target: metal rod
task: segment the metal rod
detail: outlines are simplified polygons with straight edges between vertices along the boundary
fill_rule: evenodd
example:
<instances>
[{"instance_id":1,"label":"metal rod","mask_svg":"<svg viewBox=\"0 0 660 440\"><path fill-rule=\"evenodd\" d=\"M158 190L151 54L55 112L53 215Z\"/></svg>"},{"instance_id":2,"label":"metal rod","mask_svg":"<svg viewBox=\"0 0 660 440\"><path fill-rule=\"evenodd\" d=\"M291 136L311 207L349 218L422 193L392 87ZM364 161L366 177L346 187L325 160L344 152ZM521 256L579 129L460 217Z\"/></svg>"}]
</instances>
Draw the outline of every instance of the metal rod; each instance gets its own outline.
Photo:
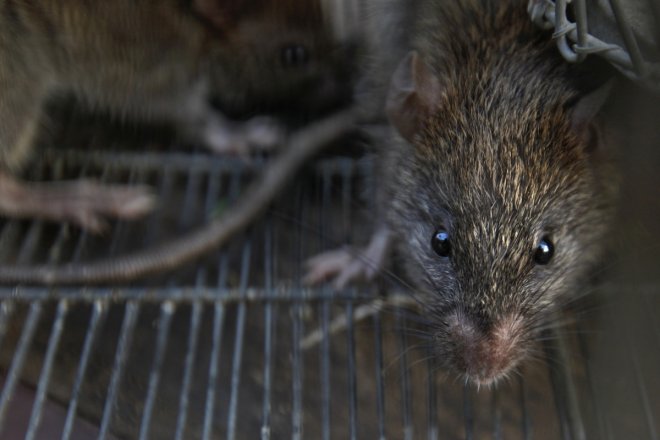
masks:
<instances>
[{"instance_id":1,"label":"metal rod","mask_svg":"<svg viewBox=\"0 0 660 440\"><path fill-rule=\"evenodd\" d=\"M42 302L32 302L30 306L29 312L23 327L16 351L13 356L10 368L6 378L4 386L0 395L0 433L4 425L8 405L12 397L24 363L25 359L42 311Z\"/></svg>"},{"instance_id":2,"label":"metal rod","mask_svg":"<svg viewBox=\"0 0 660 440\"><path fill-rule=\"evenodd\" d=\"M214 309L214 315L212 335L212 344L211 357L208 374L209 378L206 398L204 419L202 440L210 440L212 437L212 432L214 416L214 409L217 384L220 354L221 352L222 332L225 306L221 301L216 301Z\"/></svg>"},{"instance_id":3,"label":"metal rod","mask_svg":"<svg viewBox=\"0 0 660 440\"><path fill-rule=\"evenodd\" d=\"M69 440L73 429L73 424L75 419L78 401L80 393L90 356L100 327L105 319L107 310L105 303L100 300L96 300L92 307L92 313L83 345L83 349L78 364L78 369L76 373L69 403L64 427L62 436L62 440Z\"/></svg>"},{"instance_id":4,"label":"metal rod","mask_svg":"<svg viewBox=\"0 0 660 440\"><path fill-rule=\"evenodd\" d=\"M266 302L264 310L264 357L263 380L263 392L262 423L260 435L262 440L269 440L271 436L270 418L272 405L271 401L272 397L272 365L275 335L274 317L273 302ZM273 286L273 224L272 217L268 216L265 227L264 234L264 278L265 290L271 290Z\"/></svg>"},{"instance_id":5,"label":"metal rod","mask_svg":"<svg viewBox=\"0 0 660 440\"><path fill-rule=\"evenodd\" d=\"M351 440L357 439L357 388L354 331L354 301L348 301L346 305L346 312L347 326L346 330L347 342L347 359L348 393L349 403L348 407L349 413L349 431ZM345 163L341 171L342 183L342 215L344 232L349 239L348 242L353 243L351 235L353 228L351 227L352 205L352 180L353 172L352 163ZM350 288L349 292L355 299L356 293L355 288Z\"/></svg>"},{"instance_id":6,"label":"metal rod","mask_svg":"<svg viewBox=\"0 0 660 440\"><path fill-rule=\"evenodd\" d=\"M2 301L0 304L0 348L1 348L5 338L8 324L12 316L15 309L15 303L12 301Z\"/></svg>"},{"instance_id":7,"label":"metal rod","mask_svg":"<svg viewBox=\"0 0 660 440\"><path fill-rule=\"evenodd\" d=\"M21 242L18 252L17 259L17 263L25 263L30 261L34 256L34 254L40 241L43 229L43 221L35 220L30 223L28 230Z\"/></svg>"},{"instance_id":8,"label":"metal rod","mask_svg":"<svg viewBox=\"0 0 660 440\"><path fill-rule=\"evenodd\" d=\"M144 410L141 423L139 435L139 440L147 440L149 437L149 430L158 388L164 357L166 351L171 321L176 308L175 304L168 301L161 304L161 309L158 327L158 332L154 357L151 369Z\"/></svg>"},{"instance_id":9,"label":"metal rod","mask_svg":"<svg viewBox=\"0 0 660 440\"><path fill-rule=\"evenodd\" d=\"M180 216L179 217L179 224L178 226L180 230L190 227L194 219L193 215L195 212L195 206L198 201L197 195L200 194L201 177L199 172L191 171L187 176L187 181L185 189L185 193Z\"/></svg>"},{"instance_id":10,"label":"metal rod","mask_svg":"<svg viewBox=\"0 0 660 440\"><path fill-rule=\"evenodd\" d=\"M222 332L224 317L225 305L219 300L215 302L213 324L211 358L209 364L209 377L205 407L203 434L202 439L208 440L212 437L214 415L215 399L217 384L217 380L221 352ZM226 288L228 276L228 257L226 251L222 251L218 263L219 268L217 286L218 292L222 289ZM221 298L221 293L216 296Z\"/></svg>"},{"instance_id":11,"label":"metal rod","mask_svg":"<svg viewBox=\"0 0 660 440\"><path fill-rule=\"evenodd\" d=\"M466 380L463 387L463 399L464 403L463 407L464 413L465 440L472 440L474 437L474 420L473 405L470 386Z\"/></svg>"},{"instance_id":12,"label":"metal rod","mask_svg":"<svg viewBox=\"0 0 660 440\"><path fill-rule=\"evenodd\" d=\"M566 16L566 9L568 0L556 0L555 17L555 31L553 36L557 41L557 47L566 60L573 62L577 61L577 55L570 45L567 37L569 32L576 26L569 22Z\"/></svg>"},{"instance_id":13,"label":"metal rod","mask_svg":"<svg viewBox=\"0 0 660 440\"><path fill-rule=\"evenodd\" d=\"M351 440L357 439L357 385L356 370L355 349L354 328L353 313L354 305L352 301L349 301L346 306L347 332L347 355L348 392L349 406L349 433Z\"/></svg>"},{"instance_id":14,"label":"metal rod","mask_svg":"<svg viewBox=\"0 0 660 440\"><path fill-rule=\"evenodd\" d=\"M176 302L209 301L221 300L226 304L244 302L248 303L268 301L281 302L304 301L309 302L327 299L340 301L345 300L361 300L368 301L376 299L372 293L359 293L355 295L346 291L336 291L318 288L297 287L293 290L288 282L275 287L269 292L262 288L248 288L242 296L240 289L236 288L218 289L189 286L175 287L169 287L165 289L150 287L100 287L79 289L71 288L59 288L50 292L43 289L19 286L0 290L0 300L10 300L15 297L25 301L46 300L52 298L55 291L57 298L74 300L104 298L119 301L162 301L171 300Z\"/></svg>"},{"instance_id":15,"label":"metal rod","mask_svg":"<svg viewBox=\"0 0 660 440\"><path fill-rule=\"evenodd\" d=\"M526 384L523 377L521 375L518 382L519 386L519 400L521 411L521 429L522 435L524 440L529 440L532 434L531 429L531 421L529 412L527 404L527 396Z\"/></svg>"},{"instance_id":16,"label":"metal rod","mask_svg":"<svg viewBox=\"0 0 660 440\"><path fill-rule=\"evenodd\" d=\"M162 211L158 210L155 210L148 216L147 223L151 226L145 231L143 244L146 246L154 243L161 233L163 227L162 216ZM158 200L167 200L173 192L174 184L174 171L170 168L160 168L160 181L158 185Z\"/></svg>"},{"instance_id":17,"label":"metal rod","mask_svg":"<svg viewBox=\"0 0 660 440\"><path fill-rule=\"evenodd\" d=\"M16 248L15 243L18 241L20 232L20 224L19 220L9 219L4 222L4 226L0 234L0 261L5 261L9 258L12 258Z\"/></svg>"},{"instance_id":18,"label":"metal rod","mask_svg":"<svg viewBox=\"0 0 660 440\"><path fill-rule=\"evenodd\" d=\"M175 437L176 440L183 440L186 426L190 392L193 375L194 365L197 349L199 337L199 333L202 311L202 303L199 301L195 301L192 306L191 318L189 331L189 335L187 343L187 350L184 365L184 375L179 403Z\"/></svg>"},{"instance_id":19,"label":"metal rod","mask_svg":"<svg viewBox=\"0 0 660 440\"><path fill-rule=\"evenodd\" d=\"M39 425L51 375L55 356L58 348L66 317L68 310L68 306L66 300L60 300L57 308L55 320L53 324L43 367L40 379L38 383L36 396L29 422L28 430L24 440L33 440L36 436Z\"/></svg>"},{"instance_id":20,"label":"metal rod","mask_svg":"<svg viewBox=\"0 0 660 440\"><path fill-rule=\"evenodd\" d=\"M492 390L491 403L491 415L493 423L493 440L502 440L502 413L500 405L499 392L497 388Z\"/></svg>"},{"instance_id":21,"label":"metal rod","mask_svg":"<svg viewBox=\"0 0 660 440\"><path fill-rule=\"evenodd\" d=\"M575 382L573 381L570 354L565 339L558 335L553 331L547 331L545 341L545 349L547 354L548 360L555 360L557 365L555 369L550 368L550 372L557 410L562 428L564 438L575 440L584 440L586 436L582 420L582 415L579 406ZM561 316L556 319L561 322Z\"/></svg>"},{"instance_id":22,"label":"metal rod","mask_svg":"<svg viewBox=\"0 0 660 440\"><path fill-rule=\"evenodd\" d=\"M596 392L596 388L594 382L594 374L587 350L587 341L585 340L585 336L583 332L578 332L577 336L582 357L586 374L585 375L587 382L587 389L589 400L593 405L598 425L598 438L607 439L605 424L603 417L603 410Z\"/></svg>"},{"instance_id":23,"label":"metal rod","mask_svg":"<svg viewBox=\"0 0 660 440\"><path fill-rule=\"evenodd\" d=\"M399 357L399 363L401 382L400 390L401 394L403 433L404 440L412 440L414 436L411 411L411 396L410 381L408 365L408 348L405 330L406 324L405 319L399 309L395 313L400 356Z\"/></svg>"},{"instance_id":24,"label":"metal rod","mask_svg":"<svg viewBox=\"0 0 660 440\"><path fill-rule=\"evenodd\" d=\"M376 369L376 388L377 410L378 420L379 440L386 440L385 429L385 405L383 375L384 377L383 348L383 339L381 319L381 311L377 311L373 314L375 345Z\"/></svg>"},{"instance_id":25,"label":"metal rod","mask_svg":"<svg viewBox=\"0 0 660 440\"><path fill-rule=\"evenodd\" d=\"M303 384L303 372L301 358L301 343L303 331L302 314L302 303L299 301L295 301L292 306L293 321L292 330L292 354L291 358L292 380L292 410L291 414L292 426L292 440L302 440L303 418L302 396ZM299 213L302 225L306 220L306 210L303 202L306 191L299 187L296 190L295 201L296 207L295 211ZM296 267L300 268L302 263L303 247L303 242L300 231L302 227L298 225L297 246ZM300 280L300 272L295 279Z\"/></svg>"},{"instance_id":26,"label":"metal rod","mask_svg":"<svg viewBox=\"0 0 660 440\"><path fill-rule=\"evenodd\" d=\"M428 395L427 408L428 412L427 419L427 436L428 440L438 440L439 434L438 423L437 394L436 373L437 367L435 354L433 353L433 349L429 346L427 349L427 389Z\"/></svg>"},{"instance_id":27,"label":"metal rod","mask_svg":"<svg viewBox=\"0 0 660 440\"><path fill-rule=\"evenodd\" d=\"M68 234L69 227L65 222L58 226L58 233L57 233L54 241L49 248L48 253L48 260L52 263L59 261L60 255ZM36 247L39 241L39 238L42 234L43 228L43 223L38 220L32 222L32 225L38 225L38 233L35 234L36 238L34 245ZM57 167L55 176L55 179L61 179L61 167ZM23 261L27 262L33 258L33 256L36 249L29 252L30 256Z\"/></svg>"},{"instance_id":28,"label":"metal rod","mask_svg":"<svg viewBox=\"0 0 660 440\"><path fill-rule=\"evenodd\" d=\"M236 432L237 408L238 404L241 373L242 356L244 344L244 338L246 315L246 306L245 302L241 302L238 306L236 325L234 352L231 381L231 390L228 413L227 436L227 440L234 440ZM247 288L248 280L250 270L251 244L251 240L247 239L243 247L241 270L240 288L244 293Z\"/></svg>"},{"instance_id":29,"label":"metal rod","mask_svg":"<svg viewBox=\"0 0 660 440\"><path fill-rule=\"evenodd\" d=\"M320 302L320 315L322 335L320 347L320 369L321 391L321 418L322 440L330 440L331 436L331 396L330 373L331 368L330 355L330 334L329 330L330 322L330 300L325 300ZM328 244L327 241L328 227L325 214L329 212L329 208L331 193L331 173L327 170L323 170L321 177L322 182L321 189L321 205L319 208L319 223L320 233L318 238L321 244L321 249L326 249ZM328 297L332 296L331 288L327 285L323 285L324 293Z\"/></svg>"},{"instance_id":30,"label":"metal rod","mask_svg":"<svg viewBox=\"0 0 660 440\"><path fill-rule=\"evenodd\" d=\"M586 0L573 0L574 4L574 9L576 17L577 29L577 42L579 47L582 48L586 47L587 43L588 27L587 11ZM577 61L582 61L587 55L583 53L577 52Z\"/></svg>"},{"instance_id":31,"label":"metal rod","mask_svg":"<svg viewBox=\"0 0 660 440\"><path fill-rule=\"evenodd\" d=\"M133 301L126 303L124 318L118 344L107 394L106 397L98 439L103 440L108 436L112 419L113 412L120 383L125 367L128 354L132 340L136 321L139 310L139 304Z\"/></svg>"},{"instance_id":32,"label":"metal rod","mask_svg":"<svg viewBox=\"0 0 660 440\"><path fill-rule=\"evenodd\" d=\"M248 174L259 169L258 163L248 163L241 159L204 153L154 152L127 152L95 150L88 150L69 148L45 148L39 150L44 163L51 163L55 160L60 160L68 164L81 166L85 165L103 168L107 166L111 169L133 169L140 171L152 172L156 170L166 173L183 173L198 172L205 173L220 172L224 174L230 173L240 170ZM335 157L318 161L312 165L312 170L330 169L333 173L342 168L345 163L353 163L354 159L347 157Z\"/></svg>"},{"instance_id":33,"label":"metal rod","mask_svg":"<svg viewBox=\"0 0 660 440\"><path fill-rule=\"evenodd\" d=\"M625 14L621 5L620 0L609 0L618 26L618 29L622 37L635 69L640 78L645 79L647 76L648 72L635 37L627 21Z\"/></svg>"},{"instance_id":34,"label":"metal rod","mask_svg":"<svg viewBox=\"0 0 660 440\"><path fill-rule=\"evenodd\" d=\"M206 192L207 195L205 203L205 210L204 219L208 221L213 218L217 203L220 196L221 186L221 182L220 175L219 171L215 170L209 175L207 187Z\"/></svg>"},{"instance_id":35,"label":"metal rod","mask_svg":"<svg viewBox=\"0 0 660 440\"><path fill-rule=\"evenodd\" d=\"M190 328L188 331L188 340L183 379L179 401L179 409L177 417L176 429L174 437L177 440L183 440L188 416L188 409L190 402L190 393L195 365L195 358L197 354L197 349L199 345L199 332L203 309L202 302L196 299L193 303L190 321ZM221 188L220 175L218 170L214 170L209 176L206 189L206 199L204 202L204 217L207 220L213 216L214 205L219 197ZM206 277L206 272L202 267L197 272L196 289L203 289ZM219 285L224 286L222 276L226 277L227 267L227 258L220 258L220 276ZM207 428L207 419L205 416L204 421L204 435L210 435L210 424ZM212 388L215 393L215 382ZM214 296L217 296L217 288Z\"/></svg>"}]
</instances>

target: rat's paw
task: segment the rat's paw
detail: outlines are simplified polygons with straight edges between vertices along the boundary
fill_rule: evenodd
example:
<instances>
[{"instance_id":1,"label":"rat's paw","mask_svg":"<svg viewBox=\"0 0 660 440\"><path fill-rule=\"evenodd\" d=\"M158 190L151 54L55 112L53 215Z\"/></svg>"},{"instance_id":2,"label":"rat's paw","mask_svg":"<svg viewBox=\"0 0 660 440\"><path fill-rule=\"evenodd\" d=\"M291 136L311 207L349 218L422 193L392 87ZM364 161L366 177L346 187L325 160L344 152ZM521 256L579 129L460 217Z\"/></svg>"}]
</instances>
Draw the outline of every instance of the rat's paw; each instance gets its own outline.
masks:
<instances>
[{"instance_id":1,"label":"rat's paw","mask_svg":"<svg viewBox=\"0 0 660 440\"><path fill-rule=\"evenodd\" d=\"M273 118L267 117L255 117L241 125L243 135L250 146L259 150L271 150L283 142L285 135L285 130L281 123Z\"/></svg>"},{"instance_id":2,"label":"rat's paw","mask_svg":"<svg viewBox=\"0 0 660 440\"><path fill-rule=\"evenodd\" d=\"M363 281L369 281L373 280L380 270L380 265L363 254L361 249L347 248L330 251L320 254L310 259L306 263L306 274L302 282L308 285L315 285L327 280L332 279L333 286L338 289L342 289L351 283Z\"/></svg>"},{"instance_id":3,"label":"rat's paw","mask_svg":"<svg viewBox=\"0 0 660 440\"><path fill-rule=\"evenodd\" d=\"M0 212L8 216L23 218L39 218L45 220L70 222L97 234L107 228L107 218L133 219L144 215L151 211L155 204L155 198L150 189L144 186L106 185L90 180L82 180L69 182L25 183L3 173L0 177Z\"/></svg>"},{"instance_id":4,"label":"rat's paw","mask_svg":"<svg viewBox=\"0 0 660 440\"><path fill-rule=\"evenodd\" d=\"M133 219L141 217L153 210L156 200L149 187L145 186L105 185L89 180L82 180L77 182L56 183L39 188L43 192L42 197L49 193L53 197L44 203L42 215L47 218L54 220L68 221L94 233L103 232L107 227L107 218L128 219Z\"/></svg>"},{"instance_id":5,"label":"rat's paw","mask_svg":"<svg viewBox=\"0 0 660 440\"><path fill-rule=\"evenodd\" d=\"M203 139L208 148L215 153L237 155L243 157L247 157L254 152L271 150L282 142L286 133L283 126L274 119L267 117L257 117L242 123L230 123L219 118L212 121L206 126Z\"/></svg>"}]
</instances>

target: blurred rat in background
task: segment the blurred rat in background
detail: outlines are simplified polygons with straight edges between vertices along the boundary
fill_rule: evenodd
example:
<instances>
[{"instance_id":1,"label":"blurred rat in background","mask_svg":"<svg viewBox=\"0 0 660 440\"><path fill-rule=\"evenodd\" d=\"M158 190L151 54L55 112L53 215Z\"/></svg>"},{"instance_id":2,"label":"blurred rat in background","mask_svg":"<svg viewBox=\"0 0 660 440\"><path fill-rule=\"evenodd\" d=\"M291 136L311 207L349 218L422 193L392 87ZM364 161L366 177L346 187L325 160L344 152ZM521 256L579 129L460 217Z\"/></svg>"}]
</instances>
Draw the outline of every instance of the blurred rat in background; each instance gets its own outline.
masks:
<instances>
[{"instance_id":1,"label":"blurred rat in background","mask_svg":"<svg viewBox=\"0 0 660 440\"><path fill-rule=\"evenodd\" d=\"M82 105L105 110L122 118L171 123L184 140L204 145L214 152L244 154L255 149L271 148L282 140L283 126L272 118L257 115L273 112L295 114L319 113L344 103L349 99L349 75L345 55L324 20L321 2L294 0L205 0L87 1L83 0L49 1L0 0L0 215L72 222L91 231L99 231L104 227L105 217L132 218L145 214L153 207L154 200L147 187L138 186L102 185L91 181L27 183L15 177L29 162L35 138L42 121L44 104L53 97L72 92ZM248 120L239 123L229 119L228 114Z\"/></svg>"}]
</instances>

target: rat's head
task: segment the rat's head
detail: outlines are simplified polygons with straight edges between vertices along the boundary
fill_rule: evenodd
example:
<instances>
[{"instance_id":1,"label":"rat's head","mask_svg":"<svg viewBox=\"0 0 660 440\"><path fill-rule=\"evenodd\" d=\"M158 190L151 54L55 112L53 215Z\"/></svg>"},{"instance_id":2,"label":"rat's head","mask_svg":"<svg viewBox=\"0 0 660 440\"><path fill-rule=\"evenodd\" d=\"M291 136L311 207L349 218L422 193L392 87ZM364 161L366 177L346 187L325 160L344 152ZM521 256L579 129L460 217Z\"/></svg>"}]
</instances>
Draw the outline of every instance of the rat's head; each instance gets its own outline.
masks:
<instances>
[{"instance_id":1,"label":"rat's head","mask_svg":"<svg viewBox=\"0 0 660 440\"><path fill-rule=\"evenodd\" d=\"M403 61L394 77L388 101L388 116L402 137L392 174L390 218L410 275L418 290L432 324L431 333L437 356L444 365L476 383L489 384L508 374L532 349L540 326L553 308L571 294L603 248L610 207L605 181L613 176L603 176L598 141L590 121L605 94L597 92L580 100L574 96L548 96L542 87L536 89L537 95L526 95L526 89L498 90L486 84L482 89L458 90L445 87L414 52Z\"/></svg>"},{"instance_id":2,"label":"rat's head","mask_svg":"<svg viewBox=\"0 0 660 440\"><path fill-rule=\"evenodd\" d=\"M222 29L222 33L218 35L208 62L211 72L211 92L216 103L227 112L243 113L314 114L324 113L347 103L351 96L352 53L353 47L350 43L338 41L323 14L320 1L294 0L234 0L221 2L217 0L197 0L199 11L207 17L219 17L211 21L211 29Z\"/></svg>"}]
</instances>

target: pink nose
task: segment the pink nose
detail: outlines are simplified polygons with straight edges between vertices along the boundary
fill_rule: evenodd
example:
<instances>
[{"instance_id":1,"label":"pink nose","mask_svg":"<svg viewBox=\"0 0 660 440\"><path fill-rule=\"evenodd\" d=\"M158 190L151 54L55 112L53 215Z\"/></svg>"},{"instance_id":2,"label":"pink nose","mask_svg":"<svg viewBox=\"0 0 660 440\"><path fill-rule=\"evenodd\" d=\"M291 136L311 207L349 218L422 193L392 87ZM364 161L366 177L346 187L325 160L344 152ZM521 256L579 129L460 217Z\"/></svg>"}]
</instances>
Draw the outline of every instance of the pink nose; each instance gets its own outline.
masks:
<instances>
[{"instance_id":1,"label":"pink nose","mask_svg":"<svg viewBox=\"0 0 660 440\"><path fill-rule=\"evenodd\" d=\"M452 346L449 355L455 367L469 379L478 384L488 385L501 378L515 366L520 359L522 351L520 338L521 320L517 317L507 317L496 321L486 332L478 326L473 318L457 310L448 316L448 338Z\"/></svg>"}]
</instances>

